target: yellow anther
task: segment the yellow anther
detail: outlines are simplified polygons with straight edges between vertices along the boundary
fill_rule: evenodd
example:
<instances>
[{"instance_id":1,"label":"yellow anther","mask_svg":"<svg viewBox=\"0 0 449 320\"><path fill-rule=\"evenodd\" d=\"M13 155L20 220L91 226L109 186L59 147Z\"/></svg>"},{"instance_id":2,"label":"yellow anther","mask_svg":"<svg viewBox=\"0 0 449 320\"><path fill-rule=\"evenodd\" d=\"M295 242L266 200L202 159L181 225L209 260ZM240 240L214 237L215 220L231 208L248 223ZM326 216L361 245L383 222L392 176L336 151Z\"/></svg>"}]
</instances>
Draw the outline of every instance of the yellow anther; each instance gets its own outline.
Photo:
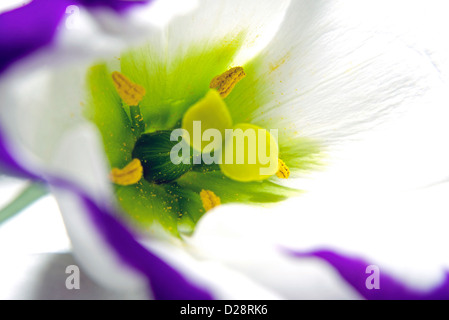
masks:
<instances>
[{"instance_id":1,"label":"yellow anther","mask_svg":"<svg viewBox=\"0 0 449 320\"><path fill-rule=\"evenodd\" d=\"M207 213L208 210L209 211L218 206L221 205L221 200L214 192L207 190L202 190L200 194L201 199L203 204L203 206Z\"/></svg>"},{"instance_id":2,"label":"yellow anther","mask_svg":"<svg viewBox=\"0 0 449 320\"><path fill-rule=\"evenodd\" d=\"M137 184L141 179L143 175L143 168L140 159L135 159L124 168L122 169L115 168L111 170L110 177L111 181L117 185L126 186Z\"/></svg>"},{"instance_id":3,"label":"yellow anther","mask_svg":"<svg viewBox=\"0 0 449 320\"><path fill-rule=\"evenodd\" d=\"M145 88L139 85L134 83L124 75L119 72L112 72L112 79L115 87L119 95L124 102L130 106L137 106L142 100L146 93Z\"/></svg>"},{"instance_id":4,"label":"yellow anther","mask_svg":"<svg viewBox=\"0 0 449 320\"><path fill-rule=\"evenodd\" d=\"M246 75L242 67L235 67L216 77L211 80L210 87L212 89L217 89L223 99L227 97L231 92L239 81L245 77Z\"/></svg>"},{"instance_id":5,"label":"yellow anther","mask_svg":"<svg viewBox=\"0 0 449 320\"><path fill-rule=\"evenodd\" d=\"M283 179L288 179L290 176L290 170L286 164L280 159L278 160L279 164L278 171L276 174L278 178Z\"/></svg>"}]
</instances>

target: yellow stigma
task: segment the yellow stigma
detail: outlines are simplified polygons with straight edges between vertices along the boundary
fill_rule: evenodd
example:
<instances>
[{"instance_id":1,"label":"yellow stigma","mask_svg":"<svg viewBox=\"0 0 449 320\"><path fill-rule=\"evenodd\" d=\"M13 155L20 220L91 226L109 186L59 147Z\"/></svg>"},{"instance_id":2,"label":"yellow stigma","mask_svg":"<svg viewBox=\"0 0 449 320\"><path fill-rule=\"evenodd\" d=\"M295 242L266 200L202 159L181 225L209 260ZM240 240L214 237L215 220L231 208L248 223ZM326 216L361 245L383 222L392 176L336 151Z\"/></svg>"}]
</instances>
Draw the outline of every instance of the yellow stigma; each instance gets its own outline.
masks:
<instances>
[{"instance_id":1,"label":"yellow stigma","mask_svg":"<svg viewBox=\"0 0 449 320\"><path fill-rule=\"evenodd\" d=\"M235 181L246 182L263 181L275 175L279 168L279 149L277 141L268 131L258 126L246 123L242 123L233 127L233 133L227 136L221 154L222 160L219 166L222 173L227 177Z\"/></svg>"},{"instance_id":2,"label":"yellow stigma","mask_svg":"<svg viewBox=\"0 0 449 320\"><path fill-rule=\"evenodd\" d=\"M218 206L221 205L221 199L217 196L216 196L214 192L207 190L202 190L200 194L201 199L203 204L203 206L207 213L207 211L209 211Z\"/></svg>"},{"instance_id":3,"label":"yellow stigma","mask_svg":"<svg viewBox=\"0 0 449 320\"><path fill-rule=\"evenodd\" d=\"M288 179L290 176L290 170L286 164L280 159L278 160L279 164L278 171L276 174L278 178L283 179Z\"/></svg>"},{"instance_id":4,"label":"yellow stigma","mask_svg":"<svg viewBox=\"0 0 449 320\"><path fill-rule=\"evenodd\" d=\"M119 95L124 102L130 106L137 106L142 100L146 93L145 88L139 85L134 83L120 72L112 72L112 79L115 87Z\"/></svg>"},{"instance_id":5,"label":"yellow stigma","mask_svg":"<svg viewBox=\"0 0 449 320\"><path fill-rule=\"evenodd\" d=\"M226 129L232 128L232 118L226 104L219 94L216 90L210 90L205 97L192 106L185 114L182 121L182 128L188 132L190 136L189 144L196 150L203 151L205 147L209 145L210 142L194 139L195 133L195 121L201 121L201 138L205 132L210 129L218 129L224 138Z\"/></svg>"},{"instance_id":6,"label":"yellow stigma","mask_svg":"<svg viewBox=\"0 0 449 320\"><path fill-rule=\"evenodd\" d=\"M227 97L232 91L238 82L246 76L243 67L235 67L212 79L210 86L211 89L217 89L223 99Z\"/></svg>"},{"instance_id":7,"label":"yellow stigma","mask_svg":"<svg viewBox=\"0 0 449 320\"><path fill-rule=\"evenodd\" d=\"M137 184L141 179L143 175L143 168L140 159L135 159L124 168L122 169L115 168L111 170L110 177L111 181L117 185L126 186Z\"/></svg>"}]
</instances>

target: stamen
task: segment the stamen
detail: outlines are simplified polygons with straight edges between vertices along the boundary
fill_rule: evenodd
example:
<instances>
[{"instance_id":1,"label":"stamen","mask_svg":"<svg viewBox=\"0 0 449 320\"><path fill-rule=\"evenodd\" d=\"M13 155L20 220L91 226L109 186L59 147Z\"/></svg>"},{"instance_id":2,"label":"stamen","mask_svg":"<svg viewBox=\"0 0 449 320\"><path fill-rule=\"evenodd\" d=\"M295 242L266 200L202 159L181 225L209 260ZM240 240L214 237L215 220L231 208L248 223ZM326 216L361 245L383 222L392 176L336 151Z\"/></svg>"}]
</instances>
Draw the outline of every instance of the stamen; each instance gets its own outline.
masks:
<instances>
[{"instance_id":1,"label":"stamen","mask_svg":"<svg viewBox=\"0 0 449 320\"><path fill-rule=\"evenodd\" d=\"M216 77L211 80L210 87L212 89L217 89L223 99L227 97L232 91L238 82L246 76L243 67L235 67Z\"/></svg>"},{"instance_id":2,"label":"stamen","mask_svg":"<svg viewBox=\"0 0 449 320\"><path fill-rule=\"evenodd\" d=\"M276 174L278 178L283 179L288 179L290 176L290 170L286 164L280 159L279 160L279 168L277 173Z\"/></svg>"},{"instance_id":3,"label":"stamen","mask_svg":"<svg viewBox=\"0 0 449 320\"><path fill-rule=\"evenodd\" d=\"M202 190L200 194L201 199L203 203L203 206L207 213L208 210L209 211L218 206L221 205L221 200L214 192L207 190Z\"/></svg>"},{"instance_id":4,"label":"stamen","mask_svg":"<svg viewBox=\"0 0 449 320\"><path fill-rule=\"evenodd\" d=\"M119 95L124 102L130 106L137 106L142 100L146 93L145 88L139 85L134 83L124 75L119 72L113 72L112 77L114 85Z\"/></svg>"},{"instance_id":5,"label":"stamen","mask_svg":"<svg viewBox=\"0 0 449 320\"><path fill-rule=\"evenodd\" d=\"M126 166L126 167L122 169L114 168L111 170L110 177L111 181L117 185L126 186L137 184L141 179L143 175L143 168L140 159L135 159Z\"/></svg>"}]
</instances>

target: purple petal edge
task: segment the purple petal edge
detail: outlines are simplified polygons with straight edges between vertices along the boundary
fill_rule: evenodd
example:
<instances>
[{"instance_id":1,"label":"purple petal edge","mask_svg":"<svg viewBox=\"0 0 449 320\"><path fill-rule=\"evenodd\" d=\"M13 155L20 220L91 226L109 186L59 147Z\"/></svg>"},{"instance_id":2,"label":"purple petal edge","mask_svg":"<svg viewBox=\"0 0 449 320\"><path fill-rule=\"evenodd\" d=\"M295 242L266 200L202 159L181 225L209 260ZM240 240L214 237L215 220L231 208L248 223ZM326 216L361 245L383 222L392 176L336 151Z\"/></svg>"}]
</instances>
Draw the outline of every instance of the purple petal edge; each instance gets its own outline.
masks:
<instances>
[{"instance_id":1,"label":"purple petal edge","mask_svg":"<svg viewBox=\"0 0 449 320\"><path fill-rule=\"evenodd\" d=\"M84 205L91 220L105 241L114 251L123 262L142 274L147 278L149 287L155 298L162 300L210 300L214 298L208 291L192 283L188 280L180 273L153 253L144 247L137 241L135 236L116 218L116 214L113 210L104 208L98 205L79 188L71 183L67 181L56 178L47 178L47 182L51 185L68 190L78 196ZM0 129L0 168L3 172L23 178L35 180L41 180L40 178L20 165L9 152L4 135Z\"/></svg>"},{"instance_id":2,"label":"purple petal edge","mask_svg":"<svg viewBox=\"0 0 449 320\"><path fill-rule=\"evenodd\" d=\"M41 181L42 179L23 168L11 155L9 151L8 152L7 142L5 137L0 130L0 174L4 173L13 176L21 178L34 180L37 181Z\"/></svg>"},{"instance_id":3,"label":"purple petal edge","mask_svg":"<svg viewBox=\"0 0 449 320\"><path fill-rule=\"evenodd\" d=\"M118 12L121 12L127 10L132 7L136 5L146 4L147 3L152 0L132 0L134 1L128 0L78 0L81 5L88 7L108 7Z\"/></svg>"},{"instance_id":4,"label":"purple petal edge","mask_svg":"<svg viewBox=\"0 0 449 320\"><path fill-rule=\"evenodd\" d=\"M299 252L289 251L289 254L299 258L317 258L325 261L335 268L345 281L350 285L364 298L368 300L449 300L449 273L446 271L444 279L438 287L428 291L420 291L408 288L398 280L387 274L380 272L380 289L375 289L369 290L366 285L366 280L371 275L367 271L367 267L373 265L359 258L350 257L330 251L323 250L305 253Z\"/></svg>"},{"instance_id":5,"label":"purple petal edge","mask_svg":"<svg viewBox=\"0 0 449 320\"><path fill-rule=\"evenodd\" d=\"M66 13L66 8L70 5L81 5L87 7L107 7L121 13L135 5L148 3L150 0L129 1L121 0L35 0L26 5L10 11L0 14L0 74L13 64L42 48L51 44L55 36L57 29Z\"/></svg>"}]
</instances>

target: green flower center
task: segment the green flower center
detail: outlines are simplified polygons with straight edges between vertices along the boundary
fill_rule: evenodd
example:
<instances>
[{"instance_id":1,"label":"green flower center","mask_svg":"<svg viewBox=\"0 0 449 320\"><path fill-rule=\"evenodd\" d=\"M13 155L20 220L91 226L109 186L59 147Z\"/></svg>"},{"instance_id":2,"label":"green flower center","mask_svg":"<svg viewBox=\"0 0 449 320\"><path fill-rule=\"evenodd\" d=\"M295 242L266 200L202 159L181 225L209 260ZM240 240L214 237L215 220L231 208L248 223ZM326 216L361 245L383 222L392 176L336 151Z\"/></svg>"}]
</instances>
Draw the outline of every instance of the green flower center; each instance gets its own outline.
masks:
<instances>
[{"instance_id":1,"label":"green flower center","mask_svg":"<svg viewBox=\"0 0 449 320\"><path fill-rule=\"evenodd\" d=\"M263 128L250 122L240 122L244 105L236 112L226 102L234 90L243 90L251 82L252 74L246 75L242 67L227 69L239 46L238 39L225 46L218 46L206 52L191 48L189 54L174 60L170 65L148 47L132 50L122 55L120 59L120 72L109 68L104 63L91 68L88 75L89 100L86 106L86 115L98 128L103 138L104 148L111 167L111 176L117 199L124 212L143 229L154 232L162 229L176 236L192 233L197 222L208 211L223 203L247 203L254 204L278 202L298 193L297 191L280 185L276 180L289 177L291 170L317 163L313 157L318 151L315 145L302 139L279 143L271 133L272 128ZM252 114L256 109L252 106L248 106ZM303 153L298 154L298 145ZM173 134L180 130L181 134Z\"/></svg>"}]
</instances>

